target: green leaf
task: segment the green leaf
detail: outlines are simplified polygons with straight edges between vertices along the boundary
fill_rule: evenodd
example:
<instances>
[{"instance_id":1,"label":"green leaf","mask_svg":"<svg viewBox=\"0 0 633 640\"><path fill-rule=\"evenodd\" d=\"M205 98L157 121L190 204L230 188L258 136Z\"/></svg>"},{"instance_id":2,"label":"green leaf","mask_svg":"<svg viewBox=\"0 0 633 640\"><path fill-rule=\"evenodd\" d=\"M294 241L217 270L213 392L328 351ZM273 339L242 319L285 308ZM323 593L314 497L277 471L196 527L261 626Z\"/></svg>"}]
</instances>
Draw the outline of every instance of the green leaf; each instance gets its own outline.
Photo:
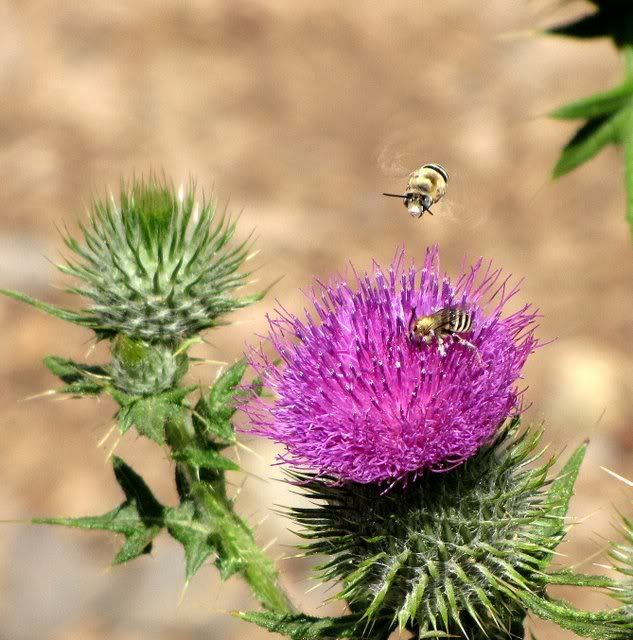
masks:
<instances>
[{"instance_id":1,"label":"green leaf","mask_svg":"<svg viewBox=\"0 0 633 640\"><path fill-rule=\"evenodd\" d=\"M579 636L592 638L596 640L627 640L631 638L633 633L633 618L623 609L617 609L605 611L592 612L577 610L565 601L552 599L525 592L521 594L521 598L533 613L544 620L553 622L565 629L571 630Z\"/></svg>"},{"instance_id":2,"label":"green leaf","mask_svg":"<svg viewBox=\"0 0 633 640\"><path fill-rule=\"evenodd\" d=\"M548 515L542 524L540 534L543 541L549 541L548 546L553 551L565 534L564 518L567 514L577 478L588 447L588 441L586 441L576 449L551 484L546 497L544 505ZM545 555L543 559L544 566L550 561L552 553Z\"/></svg>"},{"instance_id":3,"label":"green leaf","mask_svg":"<svg viewBox=\"0 0 633 640\"><path fill-rule=\"evenodd\" d=\"M37 524L52 524L79 528L111 531L125 536L125 542L115 557L113 564L121 564L151 551L152 541L164 525L165 509L155 498L143 479L122 460L115 456L112 461L116 479L125 494L126 499L120 506L100 516L73 518L37 518L32 521Z\"/></svg>"},{"instance_id":4,"label":"green leaf","mask_svg":"<svg viewBox=\"0 0 633 640\"><path fill-rule=\"evenodd\" d=\"M561 119L591 119L611 115L616 112L628 107L633 97L633 80L627 80L625 83L609 91L595 94L589 97L570 103L551 112L550 117Z\"/></svg>"},{"instance_id":5,"label":"green leaf","mask_svg":"<svg viewBox=\"0 0 633 640\"><path fill-rule=\"evenodd\" d=\"M581 119L585 121L565 147L553 171L553 178L561 177L591 159L608 144L623 145L625 156L626 218L633 236L633 12L630 1L604 0L593 0L597 10L591 14L569 23L548 29L545 33L583 38L610 36L614 42L624 53L627 80L618 87L571 103L552 112L551 116L560 119Z\"/></svg>"},{"instance_id":6,"label":"green leaf","mask_svg":"<svg viewBox=\"0 0 633 640\"><path fill-rule=\"evenodd\" d=\"M253 535L250 529L232 510L231 502L225 495L214 490L212 486L204 482L194 482L191 486L191 496L198 506L203 519L202 521L214 546L217 550L216 566L219 570L222 580L226 580L235 573L244 571L249 561L247 549L253 545ZM259 569L264 571L267 567L262 564Z\"/></svg>"},{"instance_id":7,"label":"green leaf","mask_svg":"<svg viewBox=\"0 0 633 640\"><path fill-rule=\"evenodd\" d=\"M168 421L178 421L183 419L183 402L185 398L196 386L191 386L174 389L158 395L145 397L130 396L112 388L108 388L108 391L121 407L117 415L120 434L125 434L131 427L135 426L139 434L147 437L160 445L165 444L165 429Z\"/></svg>"},{"instance_id":8,"label":"green leaf","mask_svg":"<svg viewBox=\"0 0 633 640\"><path fill-rule=\"evenodd\" d=\"M169 532L176 540L182 544L185 553L186 567L186 582L189 582L208 557L216 551L211 538L212 531L203 525L195 505L191 500L184 500L178 508L166 510L165 524Z\"/></svg>"},{"instance_id":9,"label":"green leaf","mask_svg":"<svg viewBox=\"0 0 633 640\"><path fill-rule=\"evenodd\" d=\"M617 47L622 47L633 44L633 14L630 3L626 0L590 0L597 7L596 11L572 21L544 30L547 35L558 35L583 39L606 37L611 37Z\"/></svg>"},{"instance_id":10,"label":"green leaf","mask_svg":"<svg viewBox=\"0 0 633 640\"><path fill-rule=\"evenodd\" d=\"M241 392L239 386L248 365L244 359L240 359L223 372L206 394L202 395L194 410L193 425L199 435L216 440L227 445L235 443L235 434L232 419L236 411L234 404L235 399Z\"/></svg>"},{"instance_id":11,"label":"green leaf","mask_svg":"<svg viewBox=\"0 0 633 640\"><path fill-rule=\"evenodd\" d=\"M254 623L272 632L286 636L294 640L307 640L349 638L360 638L362 634L357 630L358 618L353 615L321 618L300 614L287 615L270 612L237 612L237 616L246 621Z\"/></svg>"},{"instance_id":12,"label":"green leaf","mask_svg":"<svg viewBox=\"0 0 633 640\"><path fill-rule=\"evenodd\" d=\"M608 144L618 144L622 142L624 132L623 127L629 116L628 112L629 106L623 111L618 111L613 115L591 118L582 126L565 146L553 171L553 177L558 178L573 170L593 157Z\"/></svg>"},{"instance_id":13,"label":"green leaf","mask_svg":"<svg viewBox=\"0 0 633 640\"><path fill-rule=\"evenodd\" d=\"M189 446L182 449L173 451L172 456L174 460L186 462L191 465L200 468L219 470L231 470L236 471L240 469L239 465L232 461L220 455L218 451L210 446L204 449L201 449L193 446Z\"/></svg>"},{"instance_id":14,"label":"green leaf","mask_svg":"<svg viewBox=\"0 0 633 640\"><path fill-rule=\"evenodd\" d=\"M210 541L217 550L216 565L220 571L222 579L226 579L236 572L240 572L264 607L270 610L287 613L293 611L292 605L278 583L277 571L271 561L256 544L251 529L232 509L232 505L225 495L220 494L205 482L192 482L190 488L189 496L196 502L202 524L208 528L211 537Z\"/></svg>"},{"instance_id":15,"label":"green leaf","mask_svg":"<svg viewBox=\"0 0 633 640\"><path fill-rule=\"evenodd\" d=\"M106 368L102 366L92 366L55 356L46 356L44 359L45 366L56 376L66 383L64 386L56 390L57 393L62 393L74 395L97 395L101 393L106 385L110 378L109 374Z\"/></svg>"},{"instance_id":16,"label":"green leaf","mask_svg":"<svg viewBox=\"0 0 633 640\"><path fill-rule=\"evenodd\" d=\"M181 415L182 409L171 403L163 401L159 398L140 399L131 405L120 409L118 416L120 432L123 434L133 426L135 426L139 434L147 437L160 445L165 444L165 425L168 420L175 420Z\"/></svg>"},{"instance_id":17,"label":"green leaf","mask_svg":"<svg viewBox=\"0 0 633 640\"><path fill-rule=\"evenodd\" d=\"M545 33L549 35L555 35L580 38L592 38L607 37L613 34L609 17L604 13L599 11L570 22L546 29Z\"/></svg>"}]
</instances>

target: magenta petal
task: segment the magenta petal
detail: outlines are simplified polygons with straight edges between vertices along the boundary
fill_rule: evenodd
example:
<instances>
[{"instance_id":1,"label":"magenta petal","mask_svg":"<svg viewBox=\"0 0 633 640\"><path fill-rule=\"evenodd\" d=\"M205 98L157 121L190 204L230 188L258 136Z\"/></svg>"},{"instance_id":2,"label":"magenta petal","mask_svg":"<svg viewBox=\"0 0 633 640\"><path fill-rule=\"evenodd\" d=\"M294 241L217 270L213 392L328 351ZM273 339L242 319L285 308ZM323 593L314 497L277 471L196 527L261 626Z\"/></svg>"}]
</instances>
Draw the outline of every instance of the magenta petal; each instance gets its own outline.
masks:
<instances>
[{"instance_id":1,"label":"magenta petal","mask_svg":"<svg viewBox=\"0 0 633 640\"><path fill-rule=\"evenodd\" d=\"M386 273L376 264L371 275L355 275L355 288L339 278L327 285L318 283L310 297L314 310L301 319L285 310L270 320L270 340L282 362L276 365L260 350L250 352L250 362L277 397L273 403L257 398L244 406L253 426L252 431L287 446L284 462L343 480L362 483L407 480L425 470L444 471L474 455L506 418L519 412L519 393L516 384L528 355L539 346L533 334L537 315L528 305L502 318L505 305L518 291L499 270L479 260L459 277L455 284L440 273L438 247L427 249L423 268L406 267L404 251L399 253ZM466 336L480 354L449 339L442 357L435 343L428 345L409 339L409 324L412 317L428 314L446 306L458 306L472 313L472 331Z\"/></svg>"}]
</instances>

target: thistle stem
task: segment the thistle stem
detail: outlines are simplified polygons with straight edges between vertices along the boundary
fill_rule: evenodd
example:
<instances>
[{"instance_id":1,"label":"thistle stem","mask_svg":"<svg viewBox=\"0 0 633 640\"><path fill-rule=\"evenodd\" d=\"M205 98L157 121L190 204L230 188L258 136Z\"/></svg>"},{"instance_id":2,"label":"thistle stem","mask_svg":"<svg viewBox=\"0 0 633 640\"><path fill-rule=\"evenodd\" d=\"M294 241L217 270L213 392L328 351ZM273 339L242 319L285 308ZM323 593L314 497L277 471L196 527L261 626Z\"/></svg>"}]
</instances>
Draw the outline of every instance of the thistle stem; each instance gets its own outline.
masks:
<instances>
[{"instance_id":1,"label":"thistle stem","mask_svg":"<svg viewBox=\"0 0 633 640\"><path fill-rule=\"evenodd\" d=\"M216 494L212 486L203 482L197 482L191 488L192 496L202 513L217 525L222 542L222 551L226 556L239 558L239 572L251 588L252 592L266 609L280 613L291 613L296 611L279 582L278 573L272 562L256 544L252 532L248 526L233 510L231 502Z\"/></svg>"},{"instance_id":2,"label":"thistle stem","mask_svg":"<svg viewBox=\"0 0 633 640\"><path fill-rule=\"evenodd\" d=\"M213 534L221 569L227 577L235 571L239 572L251 588L252 592L266 609L279 613L292 613L296 611L289 598L279 583L278 573L273 563L257 545L251 529L246 523L233 509L233 502L226 492L225 475L223 471L200 469L188 462L177 462L177 474L186 482L188 495L194 502L201 521L208 525ZM175 450L199 445L190 421L175 421L169 423L166 430L168 446Z\"/></svg>"}]
</instances>

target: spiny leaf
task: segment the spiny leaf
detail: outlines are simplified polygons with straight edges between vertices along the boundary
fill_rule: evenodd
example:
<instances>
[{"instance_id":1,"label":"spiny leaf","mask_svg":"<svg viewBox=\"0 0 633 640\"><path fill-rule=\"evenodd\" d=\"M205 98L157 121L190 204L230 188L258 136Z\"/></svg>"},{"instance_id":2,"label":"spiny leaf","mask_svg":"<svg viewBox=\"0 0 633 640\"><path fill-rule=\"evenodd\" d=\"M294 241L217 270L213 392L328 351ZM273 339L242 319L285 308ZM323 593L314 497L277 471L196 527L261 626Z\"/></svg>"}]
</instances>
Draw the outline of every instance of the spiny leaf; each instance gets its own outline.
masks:
<instances>
[{"instance_id":1,"label":"spiny leaf","mask_svg":"<svg viewBox=\"0 0 633 640\"><path fill-rule=\"evenodd\" d=\"M171 403L161 401L157 398L151 398L140 399L131 405L121 408L118 413L119 430L123 434L133 426L135 426L140 435L144 435L160 445L165 444L165 421L176 419L180 416L182 409Z\"/></svg>"},{"instance_id":2,"label":"spiny leaf","mask_svg":"<svg viewBox=\"0 0 633 640\"><path fill-rule=\"evenodd\" d=\"M117 415L119 430L122 434L126 433L133 425L140 434L147 437L161 445L165 443L165 432L166 424L170 421L183 420L183 400L196 386L191 386L174 389L158 395L145 397L130 396L110 387L108 391L121 407Z\"/></svg>"},{"instance_id":3,"label":"spiny leaf","mask_svg":"<svg viewBox=\"0 0 633 640\"><path fill-rule=\"evenodd\" d=\"M564 535L565 531L564 517L566 516L577 478L588 447L588 440L575 450L551 484L546 496L545 505L548 515L543 521L541 532L542 540L549 542L549 546L553 551ZM548 564L552 553L544 555L544 567Z\"/></svg>"},{"instance_id":4,"label":"spiny leaf","mask_svg":"<svg viewBox=\"0 0 633 640\"><path fill-rule=\"evenodd\" d=\"M231 470L236 471L240 469L238 464L220 455L216 449L210 446L203 449L191 446L182 449L173 451L172 456L175 460L186 462L195 467L216 470Z\"/></svg>"},{"instance_id":5,"label":"spiny leaf","mask_svg":"<svg viewBox=\"0 0 633 640\"><path fill-rule=\"evenodd\" d=\"M550 621L583 637L588 637L597 640L630 640L633 633L633 619L622 609L594 612L581 611L576 609L566 602L539 596L525 592L520 597L535 615L545 620Z\"/></svg>"},{"instance_id":6,"label":"spiny leaf","mask_svg":"<svg viewBox=\"0 0 633 640\"><path fill-rule=\"evenodd\" d=\"M631 111L629 115L629 120L628 139L625 145L625 182L627 206L626 209L626 218L632 234L633 232L633 111Z\"/></svg>"},{"instance_id":7,"label":"spiny leaf","mask_svg":"<svg viewBox=\"0 0 633 640\"><path fill-rule=\"evenodd\" d=\"M186 500L177 508L167 510L165 518L165 525L172 537L182 544L185 553L186 567L186 582L189 582L205 561L216 550L212 542L209 527L202 524L195 504L191 500Z\"/></svg>"},{"instance_id":8,"label":"spiny leaf","mask_svg":"<svg viewBox=\"0 0 633 640\"><path fill-rule=\"evenodd\" d=\"M294 640L315 640L322 639L355 638L362 637L356 628L359 619L354 615L320 618L301 614L287 615L270 612L237 612L237 616L246 621L252 622L272 632L286 636Z\"/></svg>"},{"instance_id":9,"label":"spiny leaf","mask_svg":"<svg viewBox=\"0 0 633 640\"><path fill-rule=\"evenodd\" d=\"M253 534L247 525L235 514L231 511L230 502L224 494L219 494L208 484L204 482L196 482L191 485L190 492L192 497L200 506L200 513L204 513L204 518L201 523L206 528L210 540L217 549L217 557L215 563L221 574L221 578L225 580L237 572L243 571L248 562L246 549L253 540Z\"/></svg>"},{"instance_id":10,"label":"spiny leaf","mask_svg":"<svg viewBox=\"0 0 633 640\"><path fill-rule=\"evenodd\" d=\"M165 509L155 498L143 479L122 460L115 456L112 461L116 479L127 499L118 507L100 516L73 518L37 518L32 521L38 524L51 524L88 529L105 530L124 535L125 542L115 557L113 564L121 564L151 551L152 541L164 525Z\"/></svg>"},{"instance_id":11,"label":"spiny leaf","mask_svg":"<svg viewBox=\"0 0 633 640\"><path fill-rule=\"evenodd\" d=\"M56 356L45 356L44 363L51 373L59 378L66 384L62 387L56 390L59 393L64 393L74 395L97 395L102 392L109 379L109 374L106 368L99 366L92 366L75 362L71 360Z\"/></svg>"},{"instance_id":12,"label":"spiny leaf","mask_svg":"<svg viewBox=\"0 0 633 640\"><path fill-rule=\"evenodd\" d=\"M253 592L266 609L287 613L294 610L286 595L278 585L277 571L271 561L255 543L253 533L246 523L233 511L230 501L223 495L217 493L206 482L192 482L190 488L189 495L199 506L202 525L208 528L211 537L209 541L217 550L216 565L220 571L222 579L226 579L236 572L240 572L250 585Z\"/></svg>"},{"instance_id":13,"label":"spiny leaf","mask_svg":"<svg viewBox=\"0 0 633 640\"><path fill-rule=\"evenodd\" d=\"M227 445L235 442L235 434L232 419L235 412L235 397L240 392L239 387L247 366L246 360L240 359L220 375L208 392L201 397L194 410L193 424L198 433L207 438L211 438Z\"/></svg>"}]
</instances>

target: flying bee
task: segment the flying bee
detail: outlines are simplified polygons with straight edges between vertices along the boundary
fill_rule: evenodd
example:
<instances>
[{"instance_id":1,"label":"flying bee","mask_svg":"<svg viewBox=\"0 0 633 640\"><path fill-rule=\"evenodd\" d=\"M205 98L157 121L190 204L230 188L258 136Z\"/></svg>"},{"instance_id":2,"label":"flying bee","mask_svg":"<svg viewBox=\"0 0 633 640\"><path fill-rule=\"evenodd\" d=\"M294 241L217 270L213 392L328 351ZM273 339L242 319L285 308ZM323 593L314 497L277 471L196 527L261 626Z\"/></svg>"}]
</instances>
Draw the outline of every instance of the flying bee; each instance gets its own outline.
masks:
<instances>
[{"instance_id":1,"label":"flying bee","mask_svg":"<svg viewBox=\"0 0 633 640\"><path fill-rule=\"evenodd\" d=\"M402 199L411 216L419 219L426 212L433 216L430 207L441 199L445 194L448 181L448 172L439 164L432 163L424 165L410 174L404 194L383 193L383 195Z\"/></svg>"},{"instance_id":2,"label":"flying bee","mask_svg":"<svg viewBox=\"0 0 633 640\"><path fill-rule=\"evenodd\" d=\"M475 352L480 363L481 357L477 348L470 342L463 338L461 334L468 333L472 328L472 316L468 311L455 307L444 307L431 314L419 317L412 322L411 333L413 339L420 339L426 344L430 345L432 341L436 341L440 355L446 356L446 349L444 343L445 339L450 338Z\"/></svg>"}]
</instances>

